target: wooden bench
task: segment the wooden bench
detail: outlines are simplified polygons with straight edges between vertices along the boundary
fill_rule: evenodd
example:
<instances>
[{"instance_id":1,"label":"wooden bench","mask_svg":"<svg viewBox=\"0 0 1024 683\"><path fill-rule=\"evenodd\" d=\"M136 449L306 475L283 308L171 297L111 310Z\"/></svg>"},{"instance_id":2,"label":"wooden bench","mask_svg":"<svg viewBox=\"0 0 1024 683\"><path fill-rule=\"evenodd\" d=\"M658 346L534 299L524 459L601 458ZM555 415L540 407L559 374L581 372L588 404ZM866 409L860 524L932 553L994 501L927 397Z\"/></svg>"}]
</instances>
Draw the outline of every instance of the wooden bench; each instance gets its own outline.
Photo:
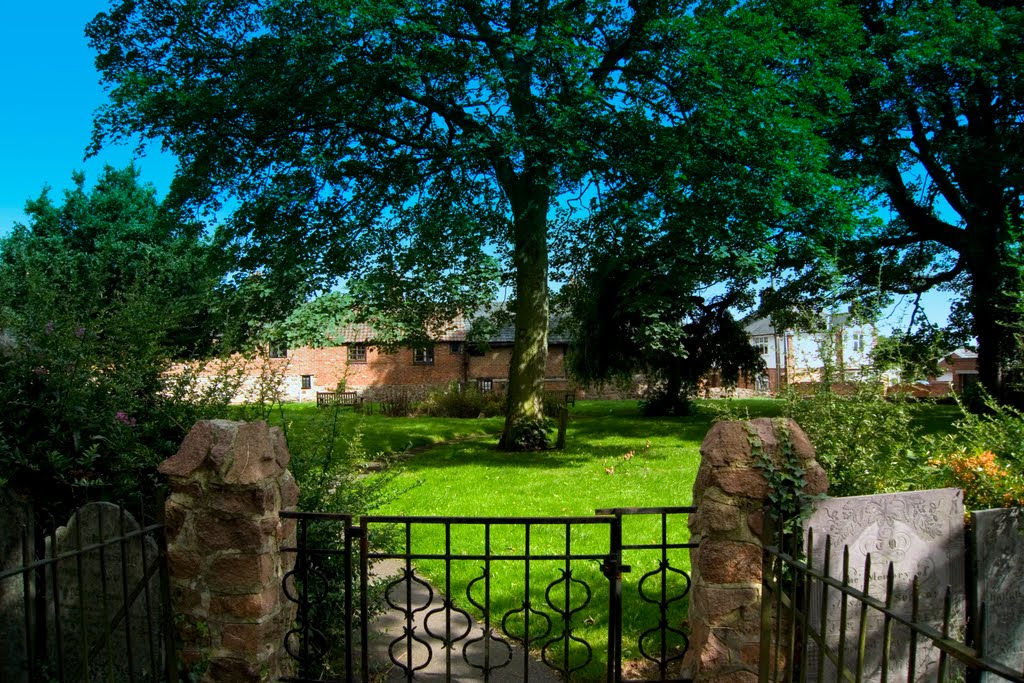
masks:
<instances>
[{"instance_id":1,"label":"wooden bench","mask_svg":"<svg viewBox=\"0 0 1024 683\"><path fill-rule=\"evenodd\" d=\"M316 400L318 408L336 406L343 407L350 406L357 411L361 411L363 406L363 398L358 396L357 392L353 391L347 392L324 392L318 391L316 394Z\"/></svg>"}]
</instances>

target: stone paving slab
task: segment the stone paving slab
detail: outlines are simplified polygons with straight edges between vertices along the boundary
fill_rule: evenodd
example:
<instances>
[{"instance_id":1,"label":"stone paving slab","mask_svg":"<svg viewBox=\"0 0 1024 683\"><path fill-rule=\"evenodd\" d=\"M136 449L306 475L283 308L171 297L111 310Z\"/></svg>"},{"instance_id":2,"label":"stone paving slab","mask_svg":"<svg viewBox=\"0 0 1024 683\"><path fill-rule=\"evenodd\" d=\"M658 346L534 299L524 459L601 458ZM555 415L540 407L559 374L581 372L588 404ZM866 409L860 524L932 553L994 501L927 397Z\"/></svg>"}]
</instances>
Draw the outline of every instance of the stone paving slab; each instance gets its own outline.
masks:
<instances>
[{"instance_id":1,"label":"stone paving slab","mask_svg":"<svg viewBox=\"0 0 1024 683\"><path fill-rule=\"evenodd\" d=\"M463 645L484 637L482 625L474 621L467 636L455 644L450 657L450 679L448 679L448 664L443 643L426 635L424 619L432 610L443 608L444 595L435 588L431 590L416 581L402 581L390 590L391 602L404 606L409 595L415 608L427 606L417 611L414 619L415 635L429 642L432 653L429 663L415 673L415 680L468 682L484 680L481 668L475 668L463 658ZM374 672L374 681L405 681L405 670L391 660L388 651L394 640L404 635L405 617L402 612L390 608L371 623L368 647L371 667ZM498 641L492 640L491 659L505 660L510 650L512 655L507 665L491 672L489 680L498 683L518 681L533 681L537 683L554 683L560 680L558 674L531 655L525 657L522 647L502 639ZM383 560L373 567L373 576L379 578L390 577L392 581L403 573L404 563L398 560ZM413 666L420 667L429 654L424 646L417 644L413 646ZM451 627L456 637L464 632L467 626L465 619L453 612ZM469 646L469 660L475 664L482 664L484 656L482 644L476 647ZM407 655L406 642L402 640L393 650L396 659L404 665ZM429 619L435 633L444 628L444 615L440 612Z\"/></svg>"}]
</instances>

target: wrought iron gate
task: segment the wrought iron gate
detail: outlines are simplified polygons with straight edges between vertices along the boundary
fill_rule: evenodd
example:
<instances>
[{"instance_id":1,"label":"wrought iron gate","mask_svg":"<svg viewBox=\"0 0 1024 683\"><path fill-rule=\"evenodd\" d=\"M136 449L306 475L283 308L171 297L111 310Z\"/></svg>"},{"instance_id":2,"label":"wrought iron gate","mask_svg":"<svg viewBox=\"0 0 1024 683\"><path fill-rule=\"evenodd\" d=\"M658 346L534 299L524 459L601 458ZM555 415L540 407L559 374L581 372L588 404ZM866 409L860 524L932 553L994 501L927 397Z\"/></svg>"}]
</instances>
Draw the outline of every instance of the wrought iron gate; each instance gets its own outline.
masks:
<instances>
[{"instance_id":1,"label":"wrought iron gate","mask_svg":"<svg viewBox=\"0 0 1024 683\"><path fill-rule=\"evenodd\" d=\"M368 680L384 665L408 681L420 678L489 680L496 675L512 675L518 680L553 678L619 681L672 680L688 645L683 625L690 579L675 556L691 547L686 538L686 517L693 507L604 509L592 517L423 517L365 516L356 521L349 516L314 513L282 513L298 521L295 569L285 577L285 594L298 605L297 624L285 637L285 647L296 663L296 675L282 681ZM638 642L623 644L623 602L649 604L656 617L642 631ZM623 594L624 555L640 560L655 555L653 568L638 567L637 593ZM649 678L624 678L622 657L646 661ZM633 520L654 516L640 539L624 544L623 531ZM607 664L602 671L600 653L607 651ZM421 571L435 578L433 584L424 579Z\"/></svg>"}]
</instances>

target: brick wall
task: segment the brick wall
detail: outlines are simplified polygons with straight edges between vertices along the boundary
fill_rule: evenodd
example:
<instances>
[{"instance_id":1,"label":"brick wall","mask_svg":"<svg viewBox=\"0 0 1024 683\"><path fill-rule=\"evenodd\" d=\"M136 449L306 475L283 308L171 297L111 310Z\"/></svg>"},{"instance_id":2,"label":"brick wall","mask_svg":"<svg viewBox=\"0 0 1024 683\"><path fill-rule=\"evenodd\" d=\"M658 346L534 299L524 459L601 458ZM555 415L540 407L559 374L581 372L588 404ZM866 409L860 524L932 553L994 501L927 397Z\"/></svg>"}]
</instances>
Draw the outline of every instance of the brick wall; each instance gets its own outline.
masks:
<instances>
[{"instance_id":1,"label":"brick wall","mask_svg":"<svg viewBox=\"0 0 1024 683\"><path fill-rule=\"evenodd\" d=\"M391 352L372 346L366 347L365 361L350 361L348 346L323 348L301 347L287 349L287 357L253 361L244 367L249 379L239 398L244 399L257 385L264 363L275 372L283 373L282 390L286 401L315 401L317 391L333 391L343 379L347 390L365 393L374 388L397 386L422 388L442 387L454 382L473 381L480 378L493 379L499 391L508 378L512 346L495 346L479 357L467 354L462 344L454 354L450 342L444 341L433 344L433 364L414 363L414 351L407 347ZM548 356L545 377L549 390L560 391L569 386L565 369L565 346L550 346ZM204 373L211 377L216 371L216 364L211 364ZM308 377L309 388L303 388L303 377Z\"/></svg>"}]
</instances>

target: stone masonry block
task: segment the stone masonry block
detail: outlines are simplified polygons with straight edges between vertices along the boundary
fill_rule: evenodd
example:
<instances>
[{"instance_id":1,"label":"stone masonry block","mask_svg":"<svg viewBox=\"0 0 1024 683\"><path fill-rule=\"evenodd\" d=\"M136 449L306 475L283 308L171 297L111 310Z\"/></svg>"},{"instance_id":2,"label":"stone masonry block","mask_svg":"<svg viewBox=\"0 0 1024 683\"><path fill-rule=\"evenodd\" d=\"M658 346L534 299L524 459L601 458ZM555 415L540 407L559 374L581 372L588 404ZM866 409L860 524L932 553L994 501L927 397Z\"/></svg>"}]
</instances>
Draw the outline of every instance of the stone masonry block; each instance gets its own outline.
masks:
<instances>
[{"instance_id":1,"label":"stone masonry block","mask_svg":"<svg viewBox=\"0 0 1024 683\"><path fill-rule=\"evenodd\" d=\"M211 561L207 575L207 582L211 591L226 594L244 594L261 592L269 583L279 580L274 576L272 556L268 554L255 555L249 554L235 554Z\"/></svg>"},{"instance_id":2,"label":"stone masonry block","mask_svg":"<svg viewBox=\"0 0 1024 683\"><path fill-rule=\"evenodd\" d=\"M752 499L761 500L767 497L769 491L767 481L760 469L736 469L716 468L711 477L711 483L727 493Z\"/></svg>"},{"instance_id":3,"label":"stone masonry block","mask_svg":"<svg viewBox=\"0 0 1024 683\"><path fill-rule=\"evenodd\" d=\"M762 577L762 550L756 544L730 541L709 540L702 542L698 562L699 571L703 582L707 584L759 584Z\"/></svg>"}]
</instances>

